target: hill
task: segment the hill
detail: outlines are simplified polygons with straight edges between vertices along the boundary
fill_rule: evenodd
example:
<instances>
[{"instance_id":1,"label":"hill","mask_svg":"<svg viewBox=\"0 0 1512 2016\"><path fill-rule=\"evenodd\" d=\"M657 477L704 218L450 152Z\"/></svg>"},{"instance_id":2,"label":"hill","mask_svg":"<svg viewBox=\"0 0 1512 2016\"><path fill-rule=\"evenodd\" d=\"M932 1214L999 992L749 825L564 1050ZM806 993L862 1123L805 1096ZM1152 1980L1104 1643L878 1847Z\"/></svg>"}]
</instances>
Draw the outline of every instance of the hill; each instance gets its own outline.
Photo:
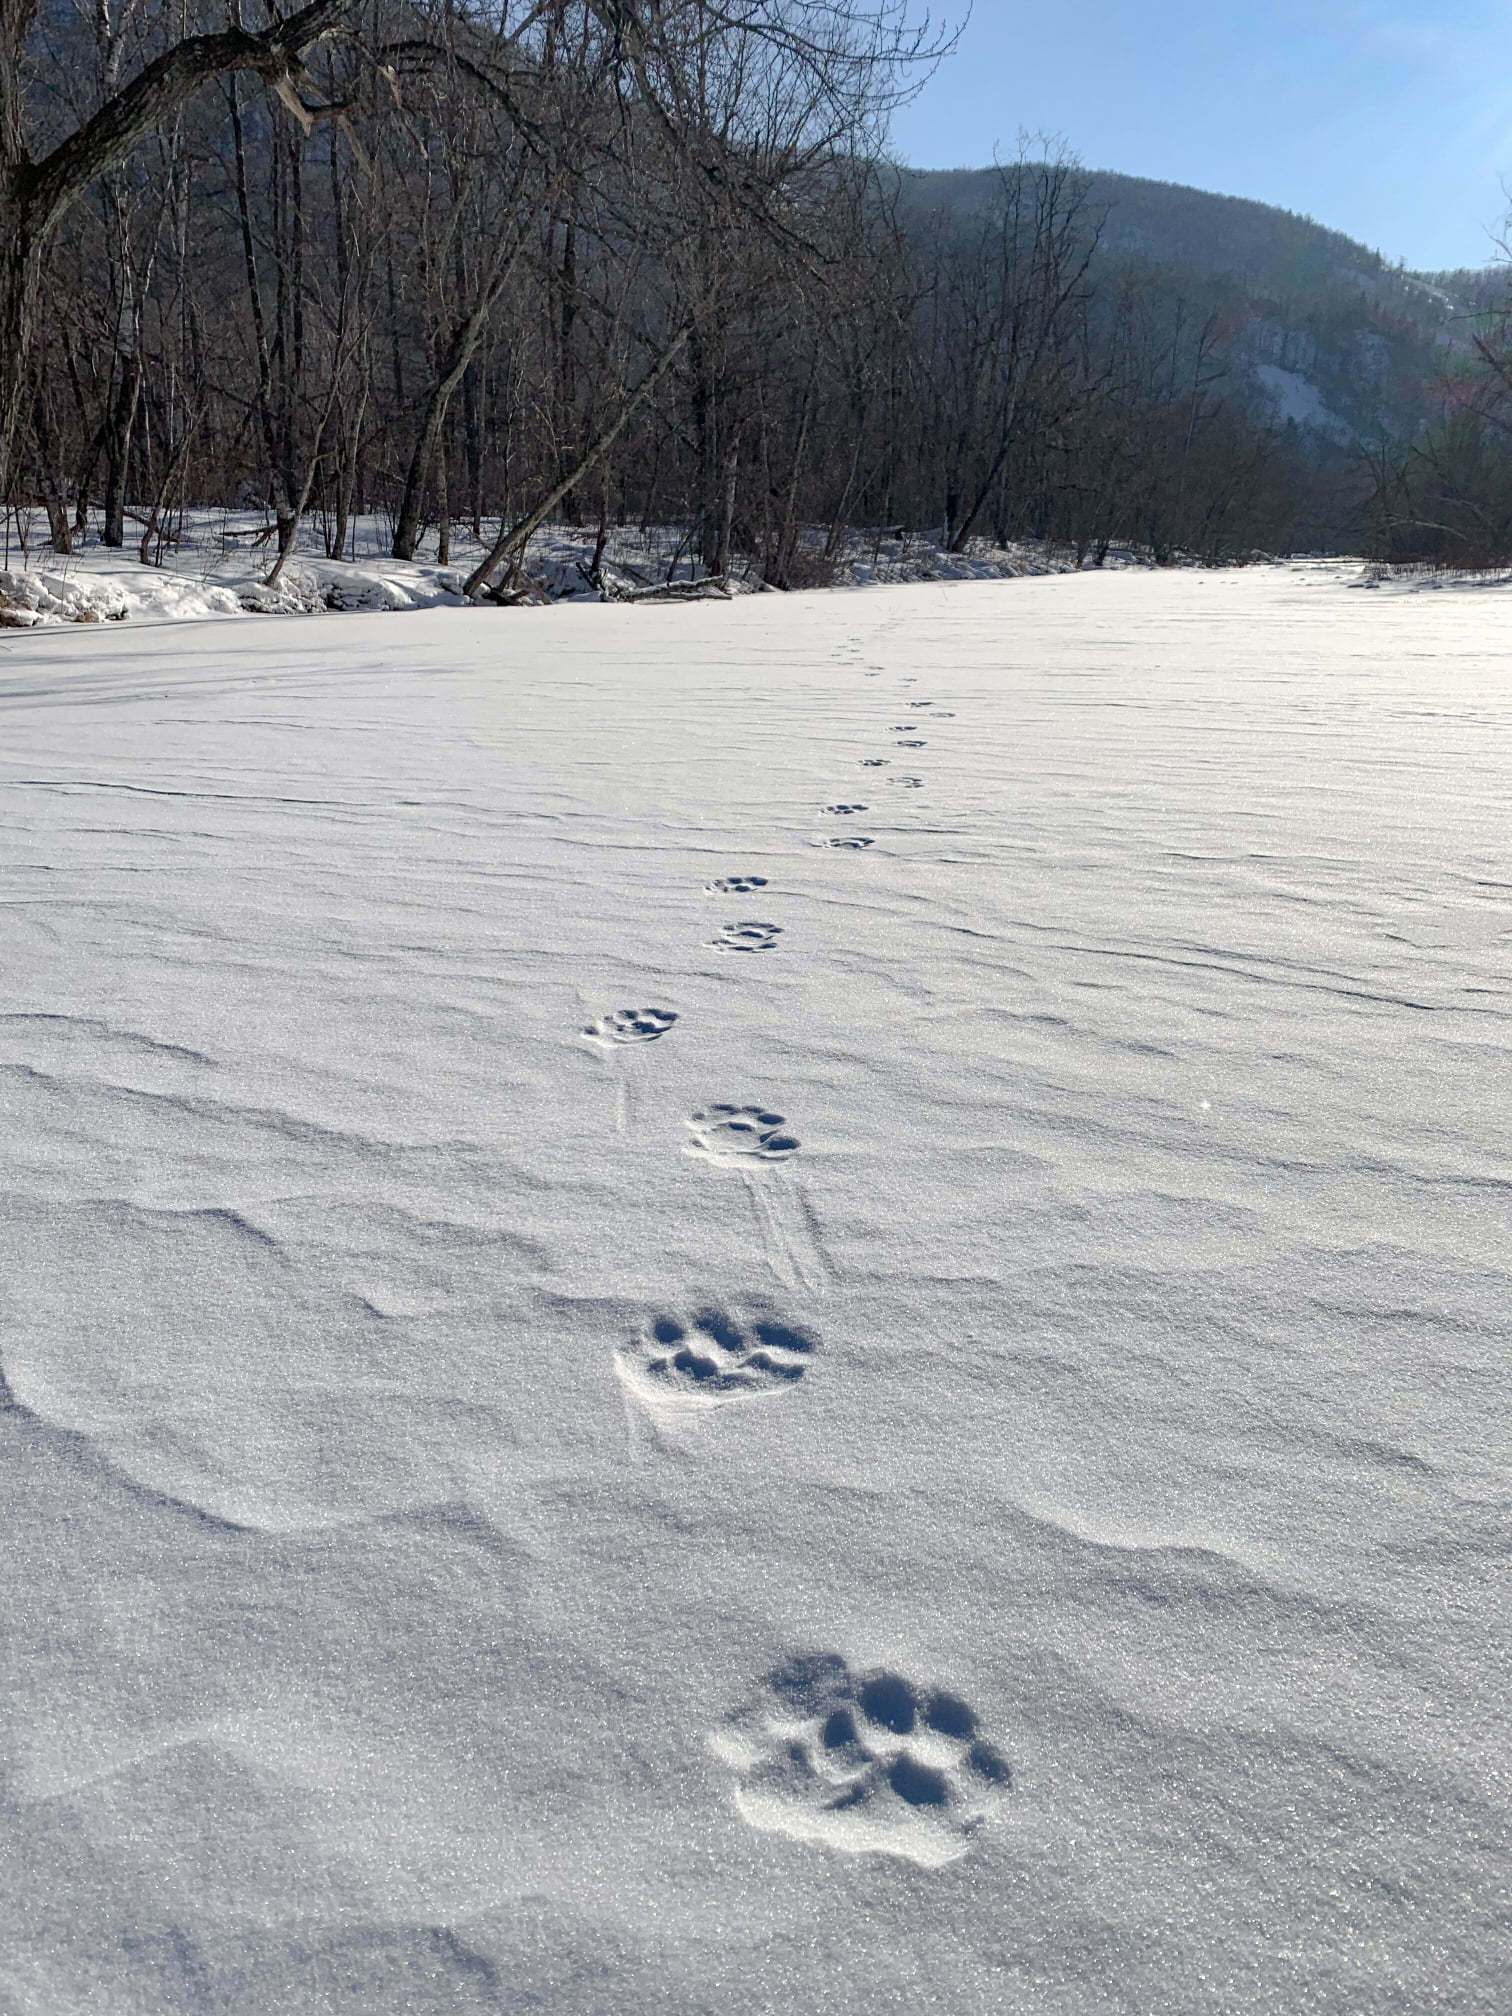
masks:
<instances>
[{"instance_id":1,"label":"hill","mask_svg":"<svg viewBox=\"0 0 1512 2016\"><path fill-rule=\"evenodd\" d=\"M1430 275L1403 270L1365 246L1306 217L1256 201L1097 169L1084 178L1088 213L1100 226L1099 267L1156 270L1196 303L1224 314L1228 366L1248 379L1255 397L1316 441L1344 447L1413 435L1441 402L1443 384L1469 360L1475 324L1506 286L1498 270ZM900 170L899 202L913 220L969 215L989 202L1001 170L924 171Z\"/></svg>"}]
</instances>

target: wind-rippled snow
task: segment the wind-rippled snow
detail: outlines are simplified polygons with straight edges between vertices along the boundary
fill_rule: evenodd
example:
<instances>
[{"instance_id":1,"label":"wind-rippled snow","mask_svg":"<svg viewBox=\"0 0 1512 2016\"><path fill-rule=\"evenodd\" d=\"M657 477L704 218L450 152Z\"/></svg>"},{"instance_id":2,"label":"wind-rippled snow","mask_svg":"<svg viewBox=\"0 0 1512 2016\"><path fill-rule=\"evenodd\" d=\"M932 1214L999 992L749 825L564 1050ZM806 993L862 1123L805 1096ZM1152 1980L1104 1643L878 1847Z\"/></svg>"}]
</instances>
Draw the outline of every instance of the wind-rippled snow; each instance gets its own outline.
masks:
<instances>
[{"instance_id":1,"label":"wind-rippled snow","mask_svg":"<svg viewBox=\"0 0 1512 2016\"><path fill-rule=\"evenodd\" d=\"M1365 597L1321 569L1118 575L645 608L458 612L18 638L0 650L0 1373L4 1579L0 2005L23 2016L440 2012L1205 2012L1499 2011L1512 1978L1507 1801L1512 700L1505 611L1489 597Z\"/></svg>"}]
</instances>

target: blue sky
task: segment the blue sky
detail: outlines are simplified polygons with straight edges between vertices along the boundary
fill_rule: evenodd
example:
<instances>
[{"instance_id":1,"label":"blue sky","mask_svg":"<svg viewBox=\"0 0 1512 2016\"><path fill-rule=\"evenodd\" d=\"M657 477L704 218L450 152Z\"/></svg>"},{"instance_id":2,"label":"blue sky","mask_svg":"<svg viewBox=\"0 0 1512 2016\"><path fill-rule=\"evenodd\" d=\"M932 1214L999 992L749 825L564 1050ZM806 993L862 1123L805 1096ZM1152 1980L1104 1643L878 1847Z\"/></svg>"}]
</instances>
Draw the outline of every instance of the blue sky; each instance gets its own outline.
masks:
<instances>
[{"instance_id":1,"label":"blue sky","mask_svg":"<svg viewBox=\"0 0 1512 2016\"><path fill-rule=\"evenodd\" d=\"M1058 136L1088 165L1250 197L1304 213L1418 269L1490 263L1495 257L1512 181L1512 7L1487 0L1314 0L1260 0L1242 7L1217 0L1080 0L1058 5L1032 0L978 0L957 52L894 123L894 148L901 159L920 167L982 165L1016 151L1020 130Z\"/></svg>"}]
</instances>

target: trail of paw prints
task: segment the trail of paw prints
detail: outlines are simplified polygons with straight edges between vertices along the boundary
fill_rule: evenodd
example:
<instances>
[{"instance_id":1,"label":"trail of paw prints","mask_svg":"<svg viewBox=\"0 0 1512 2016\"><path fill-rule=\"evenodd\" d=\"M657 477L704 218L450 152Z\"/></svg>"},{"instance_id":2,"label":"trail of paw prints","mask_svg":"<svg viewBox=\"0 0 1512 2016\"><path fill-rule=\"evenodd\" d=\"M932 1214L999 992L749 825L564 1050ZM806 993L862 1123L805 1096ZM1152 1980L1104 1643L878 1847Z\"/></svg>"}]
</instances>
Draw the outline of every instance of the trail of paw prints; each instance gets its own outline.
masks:
<instances>
[{"instance_id":1,"label":"trail of paw prints","mask_svg":"<svg viewBox=\"0 0 1512 2016\"><path fill-rule=\"evenodd\" d=\"M767 878L757 875L735 875L714 880L706 885L704 893L710 895L751 893L767 886Z\"/></svg>"},{"instance_id":2,"label":"trail of paw prints","mask_svg":"<svg viewBox=\"0 0 1512 2016\"><path fill-rule=\"evenodd\" d=\"M736 1807L750 1824L846 1852L891 1854L933 1869L965 1854L975 1833L1006 1805L1012 1786L1012 1770L1000 1751L980 1735L976 1714L960 1697L941 1689L923 1688L884 1668L857 1675L836 1654L796 1654L767 1675L757 1694L710 1737L710 1748L734 1771Z\"/></svg>"},{"instance_id":3,"label":"trail of paw prints","mask_svg":"<svg viewBox=\"0 0 1512 2016\"><path fill-rule=\"evenodd\" d=\"M726 924L713 939L706 941L711 949L731 953L762 953L774 949L783 927L758 920L743 920Z\"/></svg>"},{"instance_id":4,"label":"trail of paw prints","mask_svg":"<svg viewBox=\"0 0 1512 2016\"><path fill-rule=\"evenodd\" d=\"M690 1315L664 1313L655 1315L616 1354L616 1371L631 1393L646 1405L701 1410L728 1402L771 1397L795 1386L806 1374L816 1346L812 1334L759 1309L735 1313L706 1306Z\"/></svg>"},{"instance_id":5,"label":"trail of paw prints","mask_svg":"<svg viewBox=\"0 0 1512 2016\"><path fill-rule=\"evenodd\" d=\"M666 1034L679 1018L675 1012L656 1008L621 1008L604 1014L583 1028L581 1033L584 1038L601 1045L622 1045L656 1041Z\"/></svg>"},{"instance_id":6,"label":"trail of paw prints","mask_svg":"<svg viewBox=\"0 0 1512 2016\"><path fill-rule=\"evenodd\" d=\"M757 1106L716 1103L692 1113L686 1123L692 1137L687 1146L688 1152L719 1162L739 1166L784 1159L796 1152L801 1143L785 1131L786 1122L781 1114Z\"/></svg>"}]
</instances>

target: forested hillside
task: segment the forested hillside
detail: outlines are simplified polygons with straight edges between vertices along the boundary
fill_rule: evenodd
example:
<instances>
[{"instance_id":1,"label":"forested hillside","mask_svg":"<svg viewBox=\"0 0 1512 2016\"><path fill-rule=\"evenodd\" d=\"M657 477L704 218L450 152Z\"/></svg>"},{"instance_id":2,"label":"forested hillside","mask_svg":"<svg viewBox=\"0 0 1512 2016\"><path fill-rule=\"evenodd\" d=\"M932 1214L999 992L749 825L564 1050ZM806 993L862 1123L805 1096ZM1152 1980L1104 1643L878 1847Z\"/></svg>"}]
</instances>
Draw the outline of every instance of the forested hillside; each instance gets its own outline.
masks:
<instances>
[{"instance_id":1,"label":"forested hillside","mask_svg":"<svg viewBox=\"0 0 1512 2016\"><path fill-rule=\"evenodd\" d=\"M1033 158L970 174L922 175L885 165L888 116L934 53L898 10L763 0L733 16L701 0L663 4L320 0L287 17L54 1L7 11L0 111L13 195L6 283L6 503L44 513L58 551L85 536L161 556L190 506L265 504L282 556L311 515L338 556L360 515L386 514L396 557L450 552L459 526L487 549L468 592L508 594L533 531L553 515L603 530L624 519L677 525L710 575L741 563L777 587L822 580L848 527L901 525L959 552L976 540L1050 539L1092 559L1127 541L1158 559L1358 545L1383 464L1422 429L1472 356L1456 299L1317 225L1262 206Z\"/></svg>"}]
</instances>

